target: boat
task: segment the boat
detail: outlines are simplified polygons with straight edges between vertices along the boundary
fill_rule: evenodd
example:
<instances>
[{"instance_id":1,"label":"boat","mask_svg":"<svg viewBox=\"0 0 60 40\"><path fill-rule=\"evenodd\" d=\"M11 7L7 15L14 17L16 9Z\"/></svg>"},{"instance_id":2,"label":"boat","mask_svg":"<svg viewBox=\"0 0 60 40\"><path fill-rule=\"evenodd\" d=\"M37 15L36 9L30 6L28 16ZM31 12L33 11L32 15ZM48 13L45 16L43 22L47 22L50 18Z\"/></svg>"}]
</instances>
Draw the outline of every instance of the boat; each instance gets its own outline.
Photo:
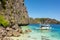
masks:
<instances>
[{"instance_id":1,"label":"boat","mask_svg":"<svg viewBox=\"0 0 60 40\"><path fill-rule=\"evenodd\" d=\"M48 24L41 24L40 29L45 29L43 30L51 29L50 25Z\"/></svg>"}]
</instances>

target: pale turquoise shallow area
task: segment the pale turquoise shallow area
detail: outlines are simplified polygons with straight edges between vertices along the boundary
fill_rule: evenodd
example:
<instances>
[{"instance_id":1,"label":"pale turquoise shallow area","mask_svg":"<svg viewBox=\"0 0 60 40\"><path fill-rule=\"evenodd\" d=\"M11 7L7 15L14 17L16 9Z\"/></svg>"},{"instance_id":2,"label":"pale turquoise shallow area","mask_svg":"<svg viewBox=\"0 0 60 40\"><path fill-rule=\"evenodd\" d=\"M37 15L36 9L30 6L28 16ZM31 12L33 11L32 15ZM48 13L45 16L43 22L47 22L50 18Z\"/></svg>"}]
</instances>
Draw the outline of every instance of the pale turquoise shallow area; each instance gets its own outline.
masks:
<instances>
[{"instance_id":1,"label":"pale turquoise shallow area","mask_svg":"<svg viewBox=\"0 0 60 40\"><path fill-rule=\"evenodd\" d=\"M52 29L48 30L43 30L37 29L41 27L40 26L39 24L31 24L27 26L23 26L22 29L24 30L29 29L33 31L27 34L31 37L28 38L31 38L35 40L60 40L60 25L51 25Z\"/></svg>"}]
</instances>

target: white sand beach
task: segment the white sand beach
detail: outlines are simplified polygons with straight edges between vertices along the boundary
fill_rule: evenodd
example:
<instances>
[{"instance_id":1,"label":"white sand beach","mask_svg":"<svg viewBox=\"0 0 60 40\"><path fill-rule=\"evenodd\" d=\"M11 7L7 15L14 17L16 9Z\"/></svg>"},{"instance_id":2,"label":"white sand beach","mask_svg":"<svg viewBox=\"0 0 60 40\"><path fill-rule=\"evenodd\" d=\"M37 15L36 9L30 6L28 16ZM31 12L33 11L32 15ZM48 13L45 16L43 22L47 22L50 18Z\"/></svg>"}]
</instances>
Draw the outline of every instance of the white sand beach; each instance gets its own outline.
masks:
<instances>
[{"instance_id":1,"label":"white sand beach","mask_svg":"<svg viewBox=\"0 0 60 40\"><path fill-rule=\"evenodd\" d=\"M21 34L21 36L17 37L9 37L12 38L14 40L37 40L37 38L30 38L32 37L27 34Z\"/></svg>"}]
</instances>

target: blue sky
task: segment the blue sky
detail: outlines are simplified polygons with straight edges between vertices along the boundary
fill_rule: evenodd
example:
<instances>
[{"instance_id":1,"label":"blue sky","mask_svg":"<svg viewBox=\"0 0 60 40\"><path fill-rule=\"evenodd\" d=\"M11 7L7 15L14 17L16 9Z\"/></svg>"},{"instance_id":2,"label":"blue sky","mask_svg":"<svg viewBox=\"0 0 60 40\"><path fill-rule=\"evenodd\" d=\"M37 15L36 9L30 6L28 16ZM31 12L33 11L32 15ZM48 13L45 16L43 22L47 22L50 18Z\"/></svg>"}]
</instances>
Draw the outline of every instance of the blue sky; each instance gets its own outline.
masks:
<instances>
[{"instance_id":1,"label":"blue sky","mask_svg":"<svg viewBox=\"0 0 60 40\"><path fill-rule=\"evenodd\" d=\"M35 18L50 18L60 20L60 0L25 0L25 5L26 5L29 16Z\"/></svg>"}]
</instances>

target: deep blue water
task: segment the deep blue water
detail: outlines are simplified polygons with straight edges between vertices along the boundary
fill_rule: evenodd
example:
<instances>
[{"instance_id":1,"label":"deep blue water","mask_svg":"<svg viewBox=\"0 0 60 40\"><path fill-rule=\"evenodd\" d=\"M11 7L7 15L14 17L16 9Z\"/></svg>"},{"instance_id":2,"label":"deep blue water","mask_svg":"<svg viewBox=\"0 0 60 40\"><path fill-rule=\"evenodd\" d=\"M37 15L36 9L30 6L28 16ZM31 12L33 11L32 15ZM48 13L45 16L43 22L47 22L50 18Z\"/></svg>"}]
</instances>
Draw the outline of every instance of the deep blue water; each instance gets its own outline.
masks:
<instances>
[{"instance_id":1,"label":"deep blue water","mask_svg":"<svg viewBox=\"0 0 60 40\"><path fill-rule=\"evenodd\" d=\"M39 28L40 28L40 24L30 24L30 25L28 25L29 27L33 32L31 32L31 35L34 36L36 35L37 38L38 38L38 40L39 40L39 37L40 37L40 40L60 40L60 24L50 24L51 29L50 30L40 30ZM44 36L46 39L44 39ZM34 34L36 34L34 35ZM48 37L48 38L47 38Z\"/></svg>"}]
</instances>

